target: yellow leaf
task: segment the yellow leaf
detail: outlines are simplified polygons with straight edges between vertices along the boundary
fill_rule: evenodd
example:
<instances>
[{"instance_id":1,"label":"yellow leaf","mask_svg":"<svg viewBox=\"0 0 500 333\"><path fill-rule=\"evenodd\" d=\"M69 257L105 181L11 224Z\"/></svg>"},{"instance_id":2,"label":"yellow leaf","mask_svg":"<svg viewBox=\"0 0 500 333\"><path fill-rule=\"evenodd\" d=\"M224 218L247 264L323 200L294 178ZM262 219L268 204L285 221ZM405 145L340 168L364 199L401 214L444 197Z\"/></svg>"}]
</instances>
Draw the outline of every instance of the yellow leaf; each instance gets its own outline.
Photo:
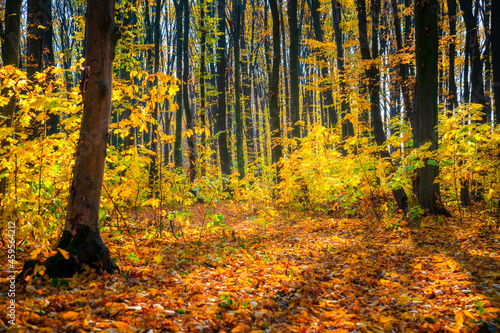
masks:
<instances>
[{"instance_id":1,"label":"yellow leaf","mask_svg":"<svg viewBox=\"0 0 500 333\"><path fill-rule=\"evenodd\" d=\"M417 270L421 270L422 269L422 265L420 264L418 264L414 266L414 269Z\"/></svg>"},{"instance_id":2,"label":"yellow leaf","mask_svg":"<svg viewBox=\"0 0 500 333\"><path fill-rule=\"evenodd\" d=\"M163 257L162 255L158 255L154 257L153 260L158 264L159 264L163 261Z\"/></svg>"},{"instance_id":3,"label":"yellow leaf","mask_svg":"<svg viewBox=\"0 0 500 333\"><path fill-rule=\"evenodd\" d=\"M230 331L233 333L235 333L246 332L250 330L250 328L249 326L242 323L239 324Z\"/></svg>"},{"instance_id":4,"label":"yellow leaf","mask_svg":"<svg viewBox=\"0 0 500 333\"><path fill-rule=\"evenodd\" d=\"M59 248L57 250L59 251L64 258L64 259L68 260L69 258L69 252L63 249Z\"/></svg>"},{"instance_id":5,"label":"yellow leaf","mask_svg":"<svg viewBox=\"0 0 500 333\"><path fill-rule=\"evenodd\" d=\"M462 312L457 312L455 315L455 322L456 320L455 328L456 330L460 330L462 328L464 321L463 315Z\"/></svg>"},{"instance_id":6,"label":"yellow leaf","mask_svg":"<svg viewBox=\"0 0 500 333\"><path fill-rule=\"evenodd\" d=\"M76 312L72 311L68 311L62 314L63 319L68 320L66 321L76 320L78 317L80 315Z\"/></svg>"},{"instance_id":7,"label":"yellow leaf","mask_svg":"<svg viewBox=\"0 0 500 333\"><path fill-rule=\"evenodd\" d=\"M113 324L117 329L118 332L128 332L132 331L131 326L128 324L124 322L118 321L114 322L113 323Z\"/></svg>"},{"instance_id":8,"label":"yellow leaf","mask_svg":"<svg viewBox=\"0 0 500 333\"><path fill-rule=\"evenodd\" d=\"M44 250L44 247L41 247L36 249L30 253L30 258L32 259L36 259L39 254Z\"/></svg>"}]
</instances>

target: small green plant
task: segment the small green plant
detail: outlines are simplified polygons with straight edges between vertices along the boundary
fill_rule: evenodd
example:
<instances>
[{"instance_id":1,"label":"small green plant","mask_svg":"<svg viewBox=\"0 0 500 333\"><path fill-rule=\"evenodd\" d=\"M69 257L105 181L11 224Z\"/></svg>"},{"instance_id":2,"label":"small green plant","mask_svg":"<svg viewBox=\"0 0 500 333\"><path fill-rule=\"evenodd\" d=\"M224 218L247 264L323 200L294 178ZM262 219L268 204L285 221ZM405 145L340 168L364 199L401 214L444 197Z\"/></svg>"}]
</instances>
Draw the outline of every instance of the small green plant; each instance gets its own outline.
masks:
<instances>
[{"instance_id":1,"label":"small green plant","mask_svg":"<svg viewBox=\"0 0 500 333\"><path fill-rule=\"evenodd\" d=\"M233 304L234 303L233 299L231 299L229 295L222 295L221 298L221 302L219 302L219 306L222 308L230 308Z\"/></svg>"}]
</instances>

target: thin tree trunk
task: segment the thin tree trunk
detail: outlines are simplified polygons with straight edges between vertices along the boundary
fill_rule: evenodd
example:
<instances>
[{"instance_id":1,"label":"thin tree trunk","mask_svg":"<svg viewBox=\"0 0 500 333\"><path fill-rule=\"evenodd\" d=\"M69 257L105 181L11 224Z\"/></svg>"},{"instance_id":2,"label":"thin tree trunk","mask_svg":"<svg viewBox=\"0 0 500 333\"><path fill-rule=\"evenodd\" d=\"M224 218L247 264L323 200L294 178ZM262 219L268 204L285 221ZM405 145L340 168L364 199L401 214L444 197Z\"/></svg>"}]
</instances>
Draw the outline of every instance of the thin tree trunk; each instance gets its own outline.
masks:
<instances>
[{"instance_id":1,"label":"thin tree trunk","mask_svg":"<svg viewBox=\"0 0 500 333\"><path fill-rule=\"evenodd\" d=\"M290 61L289 73L290 77L290 117L292 129L292 137L297 139L301 137L300 122L300 100L299 77L299 45L300 33L297 22L297 0L288 0L288 18L290 38L290 47L289 51Z\"/></svg>"},{"instance_id":2,"label":"thin tree trunk","mask_svg":"<svg viewBox=\"0 0 500 333\"><path fill-rule=\"evenodd\" d=\"M149 185L150 189L155 189L150 192L153 193L158 194L158 189L156 188L156 184L158 180L158 116L159 102L155 102L153 114L153 118L151 134L151 150L152 152L149 176ZM158 0L156 2L156 8L154 30L154 73L157 74L159 73L159 63L160 58L159 47L161 42L160 29L161 11L162 1ZM158 78L156 78L155 83L158 84Z\"/></svg>"},{"instance_id":3,"label":"thin tree trunk","mask_svg":"<svg viewBox=\"0 0 500 333\"><path fill-rule=\"evenodd\" d=\"M448 0L449 31L450 35L450 41L448 53L449 58L448 85L448 96L447 109L451 111L458 106L457 93L457 89L455 79L455 66L456 48L456 44L455 40L457 31L456 30L456 0Z\"/></svg>"},{"instance_id":4,"label":"thin tree trunk","mask_svg":"<svg viewBox=\"0 0 500 333\"><path fill-rule=\"evenodd\" d=\"M187 137L189 166L188 167L188 175L192 184L196 176L196 158L195 141L196 137L194 129L193 117L189 101L188 83L189 77L189 0L183 0L184 8L184 27L183 50L183 77L182 81L183 93L183 101L186 120L186 124L187 130L191 132L191 135Z\"/></svg>"},{"instance_id":5,"label":"thin tree trunk","mask_svg":"<svg viewBox=\"0 0 500 333\"><path fill-rule=\"evenodd\" d=\"M21 8L22 2L17 0L6 0L5 5L5 10L4 19L5 27L0 26L0 34L2 41L1 47L2 53L3 66L12 66L17 67L19 60L20 38L20 26ZM4 88L1 92L2 97L12 94L7 104L3 106L0 106L0 114L3 118L1 123L2 127L11 127L16 105L16 99L14 90L9 88ZM0 180L0 196L5 198L8 177L2 177ZM8 141L6 140L0 140L0 151L5 151ZM0 167L0 174L3 174L4 168Z\"/></svg>"},{"instance_id":6,"label":"thin tree trunk","mask_svg":"<svg viewBox=\"0 0 500 333\"><path fill-rule=\"evenodd\" d=\"M397 66L399 77L399 83L402 92L405 111L405 119L411 121L412 116L411 95L409 84L407 76L408 70L407 66L401 61ZM397 0L391 0L392 7L394 19L394 27L395 31L397 52L400 53L404 52L401 28L401 21L399 16L399 12L397 4Z\"/></svg>"},{"instance_id":7,"label":"thin tree trunk","mask_svg":"<svg viewBox=\"0 0 500 333\"><path fill-rule=\"evenodd\" d=\"M177 106L176 115L175 130L174 153L174 163L177 168L182 168L182 111L183 106L182 104L183 98L182 94L184 90L179 89L176 96L176 102ZM183 52L182 35L182 28L183 24L182 19L183 11L181 5L178 1L181 0L173 0L174 5L176 14L177 35L176 36L177 41L176 46L176 75L179 82L182 82L182 56Z\"/></svg>"},{"instance_id":8,"label":"thin tree trunk","mask_svg":"<svg viewBox=\"0 0 500 333\"><path fill-rule=\"evenodd\" d=\"M484 114L482 121L486 123L489 119L490 111L486 102L484 87L482 63L477 26L477 17L475 17L472 11L472 0L459 0L460 6L462 10L465 24L469 38L470 48L471 75L470 80L472 85L471 100L472 103L482 104Z\"/></svg>"},{"instance_id":9,"label":"thin tree trunk","mask_svg":"<svg viewBox=\"0 0 500 333\"><path fill-rule=\"evenodd\" d=\"M231 158L228 148L226 120L226 53L225 55L226 47L226 37L225 32L226 28L225 19L225 0L218 0L218 14L219 22L218 26L219 34L217 56L217 73L218 107L216 113L216 121L215 130L219 140L219 155L222 175L229 176L231 172L230 163ZM226 186L224 190L228 190Z\"/></svg>"},{"instance_id":10,"label":"thin tree trunk","mask_svg":"<svg viewBox=\"0 0 500 333\"><path fill-rule=\"evenodd\" d=\"M492 57L493 85L494 94L495 116L496 125L500 124L500 2L493 0L491 4L491 23Z\"/></svg>"},{"instance_id":11,"label":"thin tree trunk","mask_svg":"<svg viewBox=\"0 0 500 333\"><path fill-rule=\"evenodd\" d=\"M354 130L353 125L350 119L349 120L350 114L349 97L347 91L347 87L345 79L344 48L343 47L342 32L340 26L341 17L339 5L337 0L332 0L333 16L333 22L335 34L335 39L337 51L337 64L339 72L340 77L340 81L339 86L341 98L341 106L342 128L342 138L345 139L350 136L354 136Z\"/></svg>"},{"instance_id":12,"label":"thin tree trunk","mask_svg":"<svg viewBox=\"0 0 500 333\"><path fill-rule=\"evenodd\" d=\"M281 170L280 160L282 156L281 134L281 130L279 110L278 99L279 101L279 69L281 60L280 49L280 17L276 0L269 0L272 14L273 24L272 30L273 32L273 51L272 72L269 87L269 101L270 123L272 154L272 162L276 167L276 172L277 182L280 183L282 179L280 174Z\"/></svg>"},{"instance_id":13,"label":"thin tree trunk","mask_svg":"<svg viewBox=\"0 0 500 333\"><path fill-rule=\"evenodd\" d=\"M236 131L235 135L236 139L236 150L237 166L240 179L244 178L245 174L244 167L243 144L243 130L241 104L241 84L240 61L240 44L241 22L240 23L241 15L240 0L234 0L233 6L234 24L233 36L234 48L235 94L235 113Z\"/></svg>"}]
</instances>

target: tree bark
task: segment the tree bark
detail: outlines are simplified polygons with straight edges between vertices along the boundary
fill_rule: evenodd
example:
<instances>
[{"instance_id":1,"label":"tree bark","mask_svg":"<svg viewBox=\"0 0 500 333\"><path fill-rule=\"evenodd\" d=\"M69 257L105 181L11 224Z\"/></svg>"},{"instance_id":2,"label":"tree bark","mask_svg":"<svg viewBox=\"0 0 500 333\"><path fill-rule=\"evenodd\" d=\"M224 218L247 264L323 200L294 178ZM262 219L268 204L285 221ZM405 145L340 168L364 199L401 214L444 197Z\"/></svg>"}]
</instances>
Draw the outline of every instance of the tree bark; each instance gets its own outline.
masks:
<instances>
[{"instance_id":1,"label":"tree bark","mask_svg":"<svg viewBox=\"0 0 500 333\"><path fill-rule=\"evenodd\" d=\"M149 187L156 196L159 193L156 187L156 183L158 182L158 165L159 161L158 156L158 116L159 102L155 102L153 114L153 120L151 128L151 150L152 152L149 176ZM162 0L156 0L156 7L154 29L154 73L159 74L160 54L160 44L161 42L160 27ZM155 82L158 86L158 77Z\"/></svg>"},{"instance_id":2,"label":"tree bark","mask_svg":"<svg viewBox=\"0 0 500 333\"><path fill-rule=\"evenodd\" d=\"M333 23L335 34L335 38L337 53L337 64L339 72L340 80L339 86L341 98L341 107L342 129L342 138L345 139L350 136L354 136L354 130L353 125L350 119L349 120L350 112L349 99L345 77L344 50L343 46L342 31L340 27L340 23L341 19L340 10L339 4L337 0L332 0L333 19Z\"/></svg>"},{"instance_id":3,"label":"tree bark","mask_svg":"<svg viewBox=\"0 0 500 333\"><path fill-rule=\"evenodd\" d=\"M182 56L183 52L182 35L182 28L183 24L182 19L182 15L183 11L181 5L177 0L173 0L174 5L176 14L176 18L177 32L176 37L177 41L176 46L176 75L178 80L181 87L176 95L176 102L177 106L176 113L175 132L174 151L174 163L177 168L182 168L182 106L183 108L182 102L183 98L182 93Z\"/></svg>"},{"instance_id":4,"label":"tree bark","mask_svg":"<svg viewBox=\"0 0 500 333\"><path fill-rule=\"evenodd\" d=\"M300 125L300 100L299 77L299 44L300 34L297 22L297 0L288 0L288 17L290 40L289 54L290 60L289 70L290 80L290 117L292 129L292 137L298 140L301 136Z\"/></svg>"},{"instance_id":5,"label":"tree bark","mask_svg":"<svg viewBox=\"0 0 500 333\"><path fill-rule=\"evenodd\" d=\"M46 272L52 277L69 277L82 269L85 264L98 269L112 273L118 270L117 266L111 259L108 249L101 239L99 229L99 212L105 164L106 151L111 111L112 79L112 65L116 43L119 37L119 32L114 23L115 9L115 0L88 0L88 8L85 61L85 74L83 78L83 102L84 106L73 174L68 203L66 222L58 247L67 250L69 254L69 259L64 259L60 253L46 260L44 264L47 268ZM27 262L20 277L30 273Z\"/></svg>"},{"instance_id":6,"label":"tree bark","mask_svg":"<svg viewBox=\"0 0 500 333\"><path fill-rule=\"evenodd\" d=\"M397 69L400 79L399 83L402 92L405 111L404 110L405 119L411 121L412 110L411 99L411 93L407 76L408 70L407 66L402 62L397 65ZM400 53L404 52L401 28L401 21L399 16L399 12L397 4L397 0L391 0L392 7L394 19L394 27L395 31L397 52Z\"/></svg>"},{"instance_id":7,"label":"tree bark","mask_svg":"<svg viewBox=\"0 0 500 333\"><path fill-rule=\"evenodd\" d=\"M234 0L233 6L234 26L233 34L234 50L235 98L235 110L236 132L235 134L236 138L236 148L237 166L240 179L244 178L245 174L244 167L243 144L243 130L241 104L241 82L240 59L240 44L241 22L240 23L241 15L240 0Z\"/></svg>"},{"instance_id":8,"label":"tree bark","mask_svg":"<svg viewBox=\"0 0 500 333\"><path fill-rule=\"evenodd\" d=\"M188 175L192 184L196 176L196 156L195 141L196 137L194 129L194 122L189 100L188 84L189 76L189 0L183 0L184 6L184 27L183 50L184 55L183 58L183 81L182 79L184 109L186 118L186 129L191 132L191 135L187 137L189 165L188 168Z\"/></svg>"},{"instance_id":9,"label":"tree bark","mask_svg":"<svg viewBox=\"0 0 500 333\"><path fill-rule=\"evenodd\" d=\"M279 98L279 75L281 58L280 53L280 23L278 7L276 0L269 0L272 16L273 24L272 28L273 36L273 52L272 69L269 87L269 103L270 121L272 162L276 167L276 175L277 183L280 183L282 179L280 174L281 170L280 160L282 156L281 131L279 108L278 100Z\"/></svg>"},{"instance_id":10,"label":"tree bark","mask_svg":"<svg viewBox=\"0 0 500 333\"><path fill-rule=\"evenodd\" d=\"M329 123L330 127L334 127L338 123L338 118L334 108L334 102L333 100L331 83L327 83L327 87L322 89L322 93L326 106L327 112L329 116ZM310 5L312 20L313 18L313 26L317 42L323 42L323 34L320 17L320 0L313 0L307 3ZM321 64L321 73L322 79L331 81L327 79L329 75L325 57L322 52L318 52L318 60ZM324 82L320 85L324 86Z\"/></svg>"},{"instance_id":11,"label":"tree bark","mask_svg":"<svg viewBox=\"0 0 500 333\"><path fill-rule=\"evenodd\" d=\"M4 66L12 66L17 67L19 60L20 36L20 26L21 8L22 2L17 0L6 0L5 4L4 23L5 26L0 26L0 34L2 41L2 60ZM16 105L15 90L8 88L4 88L1 92L2 97L12 94L7 104L3 106L0 106L0 114L3 118L1 123L3 127L11 127ZM0 198L4 197L6 193L7 182L8 178L4 177L0 179ZM2 140L0 143L0 150L4 151L5 148L8 144L7 140ZM3 166L0 169L0 174L3 173Z\"/></svg>"},{"instance_id":12,"label":"tree bark","mask_svg":"<svg viewBox=\"0 0 500 333\"><path fill-rule=\"evenodd\" d=\"M455 79L455 66L456 48L456 44L455 40L457 31L456 30L456 0L448 0L449 31L450 35L450 42L448 52L449 61L448 82L448 94L447 109L451 111L458 106L457 93L457 89Z\"/></svg>"},{"instance_id":13,"label":"tree bark","mask_svg":"<svg viewBox=\"0 0 500 333\"><path fill-rule=\"evenodd\" d=\"M472 11L472 0L459 0L460 6L462 10L469 40L471 69L470 78L472 91L471 92L471 102L483 105L483 122L488 122L490 113L489 107L486 101L484 89L483 71L479 41L477 20Z\"/></svg>"},{"instance_id":14,"label":"tree bark","mask_svg":"<svg viewBox=\"0 0 500 333\"><path fill-rule=\"evenodd\" d=\"M493 84L494 95L495 117L496 125L500 124L500 2L494 0L491 4L491 22L492 58Z\"/></svg>"},{"instance_id":15,"label":"tree bark","mask_svg":"<svg viewBox=\"0 0 500 333\"><path fill-rule=\"evenodd\" d=\"M225 17L225 0L217 0L218 6L217 5L219 22L218 28L219 34L217 56L217 76L218 106L216 112L216 120L215 131L218 136L219 146L219 155L222 175L229 176L231 172L230 167L230 155L228 149L226 118L226 66L226 37L225 32L226 28Z\"/></svg>"},{"instance_id":16,"label":"tree bark","mask_svg":"<svg viewBox=\"0 0 500 333\"><path fill-rule=\"evenodd\" d=\"M425 144L430 142L430 150L435 151L438 147L438 135L437 131L438 117L438 51L437 0L417 0L414 7L415 13L415 36L416 70L415 102L414 113L414 126L413 131L415 148L418 148ZM438 213L435 207L438 192L438 186L433 183L438 174L439 170L438 166L432 165L425 161L425 166L418 170L418 183L417 192L418 204L424 209L433 214ZM419 227L420 221L418 221L411 227Z\"/></svg>"}]
</instances>

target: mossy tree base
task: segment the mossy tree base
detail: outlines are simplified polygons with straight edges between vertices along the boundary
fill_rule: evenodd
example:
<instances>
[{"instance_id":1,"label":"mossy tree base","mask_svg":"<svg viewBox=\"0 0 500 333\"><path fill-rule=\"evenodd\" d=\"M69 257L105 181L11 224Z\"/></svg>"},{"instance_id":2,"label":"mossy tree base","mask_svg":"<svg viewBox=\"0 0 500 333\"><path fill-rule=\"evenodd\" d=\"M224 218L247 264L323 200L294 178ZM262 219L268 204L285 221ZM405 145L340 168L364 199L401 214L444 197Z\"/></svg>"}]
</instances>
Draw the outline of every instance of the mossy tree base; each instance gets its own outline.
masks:
<instances>
[{"instance_id":1,"label":"mossy tree base","mask_svg":"<svg viewBox=\"0 0 500 333\"><path fill-rule=\"evenodd\" d=\"M91 232L89 226L81 225L74 236L70 231L64 231L57 247L68 252L68 260L59 252L42 263L35 260L30 260L25 263L22 272L17 276L18 281L22 281L34 273L34 270L37 264L46 266L45 273L51 278L65 278L72 277L74 274L82 271L85 265L102 272L114 273L119 271L119 267L110 258L109 250L103 242L98 232Z\"/></svg>"}]
</instances>

